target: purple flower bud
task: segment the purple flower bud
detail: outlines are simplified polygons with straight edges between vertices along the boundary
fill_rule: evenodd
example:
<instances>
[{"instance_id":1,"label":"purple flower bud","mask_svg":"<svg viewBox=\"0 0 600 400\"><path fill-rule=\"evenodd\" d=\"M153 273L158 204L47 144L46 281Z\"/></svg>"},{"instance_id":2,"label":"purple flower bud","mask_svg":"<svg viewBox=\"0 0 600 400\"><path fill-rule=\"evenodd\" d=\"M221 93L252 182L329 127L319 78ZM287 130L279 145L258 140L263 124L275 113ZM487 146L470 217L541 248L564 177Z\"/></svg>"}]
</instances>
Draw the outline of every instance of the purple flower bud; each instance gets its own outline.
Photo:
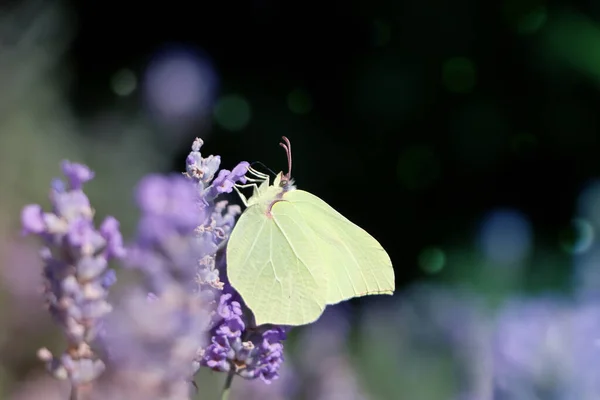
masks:
<instances>
[{"instance_id":1,"label":"purple flower bud","mask_svg":"<svg viewBox=\"0 0 600 400\"><path fill-rule=\"evenodd\" d=\"M77 190L81 189L82 185L87 182L94 178L94 172L90 170L87 166L80 164L71 162L67 160L64 160L61 165L63 173L67 178L69 183L70 190Z\"/></svg>"},{"instance_id":2,"label":"purple flower bud","mask_svg":"<svg viewBox=\"0 0 600 400\"><path fill-rule=\"evenodd\" d=\"M231 174L229 178L233 181L241 181L242 183L246 183L246 178L245 176L248 171L249 166L248 162L243 161L238 164L231 172Z\"/></svg>"},{"instance_id":3,"label":"purple flower bud","mask_svg":"<svg viewBox=\"0 0 600 400\"><path fill-rule=\"evenodd\" d=\"M217 194L226 193L230 193L233 189L234 181L230 180L231 172L228 170L222 169L212 183L212 186Z\"/></svg>"},{"instance_id":4,"label":"purple flower bud","mask_svg":"<svg viewBox=\"0 0 600 400\"><path fill-rule=\"evenodd\" d=\"M241 162L231 171L222 169L212 183L206 197L213 198L219 194L226 193L231 193L236 182L240 182L245 183L246 181L245 174L248 172L249 162Z\"/></svg>"},{"instance_id":5,"label":"purple flower bud","mask_svg":"<svg viewBox=\"0 0 600 400\"><path fill-rule=\"evenodd\" d=\"M123 238L121 233L119 229L120 225L119 221L114 218L109 216L105 219L101 225L99 230L101 235L106 241L106 256L110 258L121 258L125 256L125 249L123 245Z\"/></svg>"},{"instance_id":6,"label":"purple flower bud","mask_svg":"<svg viewBox=\"0 0 600 400\"><path fill-rule=\"evenodd\" d=\"M186 160L186 175L200 184L202 190L212 181L215 174L218 170L221 162L220 157L211 155L205 158L202 157L200 151L203 141L197 137L192 146L192 151L188 156Z\"/></svg>"},{"instance_id":7,"label":"purple flower bud","mask_svg":"<svg viewBox=\"0 0 600 400\"><path fill-rule=\"evenodd\" d=\"M42 207L36 204L32 204L24 207L21 214L21 221L23 228L23 234L41 234L45 229L46 224L44 220L43 215Z\"/></svg>"}]
</instances>

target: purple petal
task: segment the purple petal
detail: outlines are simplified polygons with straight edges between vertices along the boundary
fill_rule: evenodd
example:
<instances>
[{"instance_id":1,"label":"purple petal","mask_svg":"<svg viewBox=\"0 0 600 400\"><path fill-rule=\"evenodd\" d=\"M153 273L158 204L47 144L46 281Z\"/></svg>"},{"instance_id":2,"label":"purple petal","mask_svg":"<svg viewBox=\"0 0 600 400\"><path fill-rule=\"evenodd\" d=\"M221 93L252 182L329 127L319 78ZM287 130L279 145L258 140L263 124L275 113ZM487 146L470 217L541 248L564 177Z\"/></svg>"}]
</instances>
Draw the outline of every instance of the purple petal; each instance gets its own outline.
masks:
<instances>
[{"instance_id":1,"label":"purple petal","mask_svg":"<svg viewBox=\"0 0 600 400\"><path fill-rule=\"evenodd\" d=\"M65 159L61 164L63 173L67 178L69 182L70 188L73 190L77 190L81 188L83 184L91 180L94 176L94 172L90 170L87 166L77 163L73 163Z\"/></svg>"},{"instance_id":2,"label":"purple petal","mask_svg":"<svg viewBox=\"0 0 600 400\"><path fill-rule=\"evenodd\" d=\"M43 216L43 212L41 206L35 204L31 204L24 207L21 213L21 220L23 228L23 234L28 234L30 233L39 234L45 231L45 224Z\"/></svg>"}]
</instances>

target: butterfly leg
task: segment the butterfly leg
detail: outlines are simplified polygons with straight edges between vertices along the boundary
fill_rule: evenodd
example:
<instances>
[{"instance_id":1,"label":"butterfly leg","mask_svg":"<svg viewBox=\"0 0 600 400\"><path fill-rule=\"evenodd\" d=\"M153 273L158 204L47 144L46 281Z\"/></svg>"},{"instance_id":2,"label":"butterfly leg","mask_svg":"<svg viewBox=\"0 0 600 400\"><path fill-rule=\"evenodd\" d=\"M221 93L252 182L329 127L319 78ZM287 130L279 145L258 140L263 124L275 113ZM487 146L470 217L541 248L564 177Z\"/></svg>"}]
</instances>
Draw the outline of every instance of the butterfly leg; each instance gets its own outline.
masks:
<instances>
[{"instance_id":1,"label":"butterfly leg","mask_svg":"<svg viewBox=\"0 0 600 400\"><path fill-rule=\"evenodd\" d=\"M245 188L252 187L254 190L255 195L259 191L258 187L256 183L251 183L249 184L236 184L235 183L234 188L240 197L244 206L248 207L248 202L247 197L243 195L239 189L241 188Z\"/></svg>"},{"instance_id":2,"label":"butterfly leg","mask_svg":"<svg viewBox=\"0 0 600 400\"><path fill-rule=\"evenodd\" d=\"M269 179L269 175L258 171L255 169L251 167L248 167L248 172L260 179L262 181L267 180Z\"/></svg>"},{"instance_id":3,"label":"butterfly leg","mask_svg":"<svg viewBox=\"0 0 600 400\"><path fill-rule=\"evenodd\" d=\"M261 183L265 181L264 179L257 179L253 178L245 177L246 181L250 182L259 183L259 182Z\"/></svg>"}]
</instances>

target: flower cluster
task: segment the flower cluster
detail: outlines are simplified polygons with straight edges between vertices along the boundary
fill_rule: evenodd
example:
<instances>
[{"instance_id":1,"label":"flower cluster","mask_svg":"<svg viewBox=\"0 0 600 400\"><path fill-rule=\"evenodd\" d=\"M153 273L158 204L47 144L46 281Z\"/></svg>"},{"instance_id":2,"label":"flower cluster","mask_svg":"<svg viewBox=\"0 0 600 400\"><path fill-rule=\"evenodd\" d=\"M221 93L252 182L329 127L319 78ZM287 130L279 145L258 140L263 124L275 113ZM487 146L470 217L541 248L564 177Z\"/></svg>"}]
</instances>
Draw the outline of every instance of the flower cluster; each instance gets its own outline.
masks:
<instances>
[{"instance_id":1,"label":"flower cluster","mask_svg":"<svg viewBox=\"0 0 600 400\"><path fill-rule=\"evenodd\" d=\"M240 302L236 300L232 289L219 280L219 267L225 268L223 260L218 250L226 242L235 222L235 218L241 211L239 206L227 205L227 201L213 201L221 193L231 193L236 182L246 183L245 174L248 168L248 162L242 162L230 171L225 169L218 171L220 160L218 156L210 156L203 158L200 152L202 141L197 138L192 147L192 151L187 158L186 176L197 182L197 191L200 195L200 204L209 216L197 230L205 242L209 243L199 265L196 282L200 292L210 289L220 291L219 297L212 320L210 344L200 352L198 364L223 372L233 372L246 379L254 379L259 378L268 383L277 378L279 369L283 361L283 341L286 336L282 327L248 329L248 318L245 318Z\"/></svg>"},{"instance_id":2,"label":"flower cluster","mask_svg":"<svg viewBox=\"0 0 600 400\"><path fill-rule=\"evenodd\" d=\"M182 175L150 175L142 180L136 189L136 200L141 212L136 238L125 253L117 221L109 216L97 231L93 226L93 212L81 186L94 175L86 166L65 162L62 169L69 181L67 187L59 182L54 183L51 197L54 209L52 213L43 213L40 206L32 205L24 208L22 215L25 232L39 235L47 244L42 254L46 263L47 298L52 314L64 330L70 346L63 356L57 359L44 349L39 352L56 377L69 377L75 389L79 384L94 381L106 369L95 390L101 398L156 398L177 400L189 398L191 380L201 366L251 379L259 378L268 384L277 377L283 358L285 331L282 327L255 327L250 316L242 310L241 299L223 278L226 266L222 250L241 211L240 207L218 199L219 195L232 192L236 182L244 183L249 164L243 161L231 170L220 169L220 156L202 157L202 140L197 138L186 161L186 172ZM143 283L129 287L114 312L107 301L107 290L116 280L114 271L107 268L110 258L124 258L125 266L140 273ZM92 343L100 348L92 351Z\"/></svg>"},{"instance_id":3,"label":"flower cluster","mask_svg":"<svg viewBox=\"0 0 600 400\"><path fill-rule=\"evenodd\" d=\"M45 244L40 254L44 262L45 296L48 308L55 321L62 329L67 340L67 348L60 357L55 356L47 349L41 349L38 354L56 378L69 379L74 387L90 382L103 372L105 365L94 350L93 346L102 330L102 318L113 309L107 300L108 290L116 281L114 270L108 268L108 261L114 258L121 258L125 255L118 220L108 216L97 230L93 223L94 212L87 197L82 190L83 184L93 178L93 172L83 165L64 161L61 168L68 181L54 180L50 196L52 212L44 212L39 205L26 205L22 212L22 223L25 234L34 234L42 238Z\"/></svg>"},{"instance_id":4,"label":"flower cluster","mask_svg":"<svg viewBox=\"0 0 600 400\"><path fill-rule=\"evenodd\" d=\"M283 346L282 342L286 337L285 330L278 326L268 329L246 330L246 325L243 320L243 314L240 303L236 301L231 301L232 294L223 294L220 299L220 303L217 309L217 315L222 320L214 326L211 343L205 350L202 360L202 364L218 371L227 372L233 371L239 375L247 379L261 378L266 384L278 378L278 372L283 360Z\"/></svg>"}]
</instances>

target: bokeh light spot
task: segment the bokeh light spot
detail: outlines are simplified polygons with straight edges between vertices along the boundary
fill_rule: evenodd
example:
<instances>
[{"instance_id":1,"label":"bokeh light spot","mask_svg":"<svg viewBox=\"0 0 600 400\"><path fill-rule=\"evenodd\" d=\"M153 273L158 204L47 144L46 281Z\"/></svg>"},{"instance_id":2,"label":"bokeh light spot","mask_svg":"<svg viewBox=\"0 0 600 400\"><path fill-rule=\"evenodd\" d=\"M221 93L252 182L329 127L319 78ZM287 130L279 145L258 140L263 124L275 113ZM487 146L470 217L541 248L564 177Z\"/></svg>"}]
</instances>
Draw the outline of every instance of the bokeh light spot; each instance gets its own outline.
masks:
<instances>
[{"instance_id":1,"label":"bokeh light spot","mask_svg":"<svg viewBox=\"0 0 600 400\"><path fill-rule=\"evenodd\" d=\"M312 109L312 99L309 93L305 90L300 88L296 88L289 93L287 97L287 103L289 108L293 113L298 114L305 114L309 113Z\"/></svg>"},{"instance_id":2,"label":"bokeh light spot","mask_svg":"<svg viewBox=\"0 0 600 400\"><path fill-rule=\"evenodd\" d=\"M441 271L445 265L446 259L445 253L440 248L434 247L427 247L420 252L418 259L419 265L422 270L428 273L432 274L437 273Z\"/></svg>"},{"instance_id":3,"label":"bokeh light spot","mask_svg":"<svg viewBox=\"0 0 600 400\"><path fill-rule=\"evenodd\" d=\"M517 264L523 260L529 253L532 243L532 229L528 218L520 212L512 209L498 209L487 214L483 219L481 223L478 237L480 247L486 259L495 264L504 266Z\"/></svg>"},{"instance_id":4,"label":"bokeh light spot","mask_svg":"<svg viewBox=\"0 0 600 400\"><path fill-rule=\"evenodd\" d=\"M587 220L596 229L600 229L600 179L595 179L587 184L578 197L577 204L578 214Z\"/></svg>"},{"instance_id":5,"label":"bokeh light spot","mask_svg":"<svg viewBox=\"0 0 600 400\"><path fill-rule=\"evenodd\" d=\"M402 185L409 190L421 190L430 187L439 177L441 173L441 169L438 158L430 147L423 145L416 145L407 148L400 154L398 162L397 171L399 179Z\"/></svg>"},{"instance_id":6,"label":"bokeh light spot","mask_svg":"<svg viewBox=\"0 0 600 400\"><path fill-rule=\"evenodd\" d=\"M519 33L526 34L532 34L538 31L543 27L546 22L548 18L548 13L546 7L541 6L524 15L519 22L518 27Z\"/></svg>"},{"instance_id":7,"label":"bokeh light spot","mask_svg":"<svg viewBox=\"0 0 600 400\"><path fill-rule=\"evenodd\" d=\"M518 34L532 34L540 30L544 25L548 18L548 12L543 0L506 0L504 6L504 13L508 22Z\"/></svg>"},{"instance_id":8,"label":"bokeh light spot","mask_svg":"<svg viewBox=\"0 0 600 400\"><path fill-rule=\"evenodd\" d=\"M128 69L121 69L112 76L111 83L112 90L119 96L125 97L131 94L136 89L137 85L137 80L136 76L132 70Z\"/></svg>"},{"instance_id":9,"label":"bokeh light spot","mask_svg":"<svg viewBox=\"0 0 600 400\"><path fill-rule=\"evenodd\" d=\"M247 100L239 94L232 94L221 97L218 101L214 109L214 117L218 125L222 128L229 131L239 131L245 128L251 120L251 107Z\"/></svg>"},{"instance_id":10,"label":"bokeh light spot","mask_svg":"<svg viewBox=\"0 0 600 400\"><path fill-rule=\"evenodd\" d=\"M444 62L442 75L443 77L443 82L447 90L456 93L466 93L471 92L475 85L476 81L476 67L470 59L463 57L455 57L449 59Z\"/></svg>"},{"instance_id":11,"label":"bokeh light spot","mask_svg":"<svg viewBox=\"0 0 600 400\"><path fill-rule=\"evenodd\" d=\"M145 75L144 86L148 103L152 109L165 119L181 121L182 118L196 118L200 115L210 112L218 84L217 75L208 56L201 51L180 46L172 46L158 52L148 66Z\"/></svg>"},{"instance_id":12,"label":"bokeh light spot","mask_svg":"<svg viewBox=\"0 0 600 400\"><path fill-rule=\"evenodd\" d=\"M560 243L563 250L569 253L576 254L581 254L589 250L594 240L594 228L587 220L580 218L574 218L571 222L569 226L562 230L560 237Z\"/></svg>"},{"instance_id":13,"label":"bokeh light spot","mask_svg":"<svg viewBox=\"0 0 600 400\"><path fill-rule=\"evenodd\" d=\"M385 22L380 20L376 20L373 24L374 32L374 38L373 38L375 46L380 47L386 46L390 42L391 38L391 26Z\"/></svg>"}]
</instances>

